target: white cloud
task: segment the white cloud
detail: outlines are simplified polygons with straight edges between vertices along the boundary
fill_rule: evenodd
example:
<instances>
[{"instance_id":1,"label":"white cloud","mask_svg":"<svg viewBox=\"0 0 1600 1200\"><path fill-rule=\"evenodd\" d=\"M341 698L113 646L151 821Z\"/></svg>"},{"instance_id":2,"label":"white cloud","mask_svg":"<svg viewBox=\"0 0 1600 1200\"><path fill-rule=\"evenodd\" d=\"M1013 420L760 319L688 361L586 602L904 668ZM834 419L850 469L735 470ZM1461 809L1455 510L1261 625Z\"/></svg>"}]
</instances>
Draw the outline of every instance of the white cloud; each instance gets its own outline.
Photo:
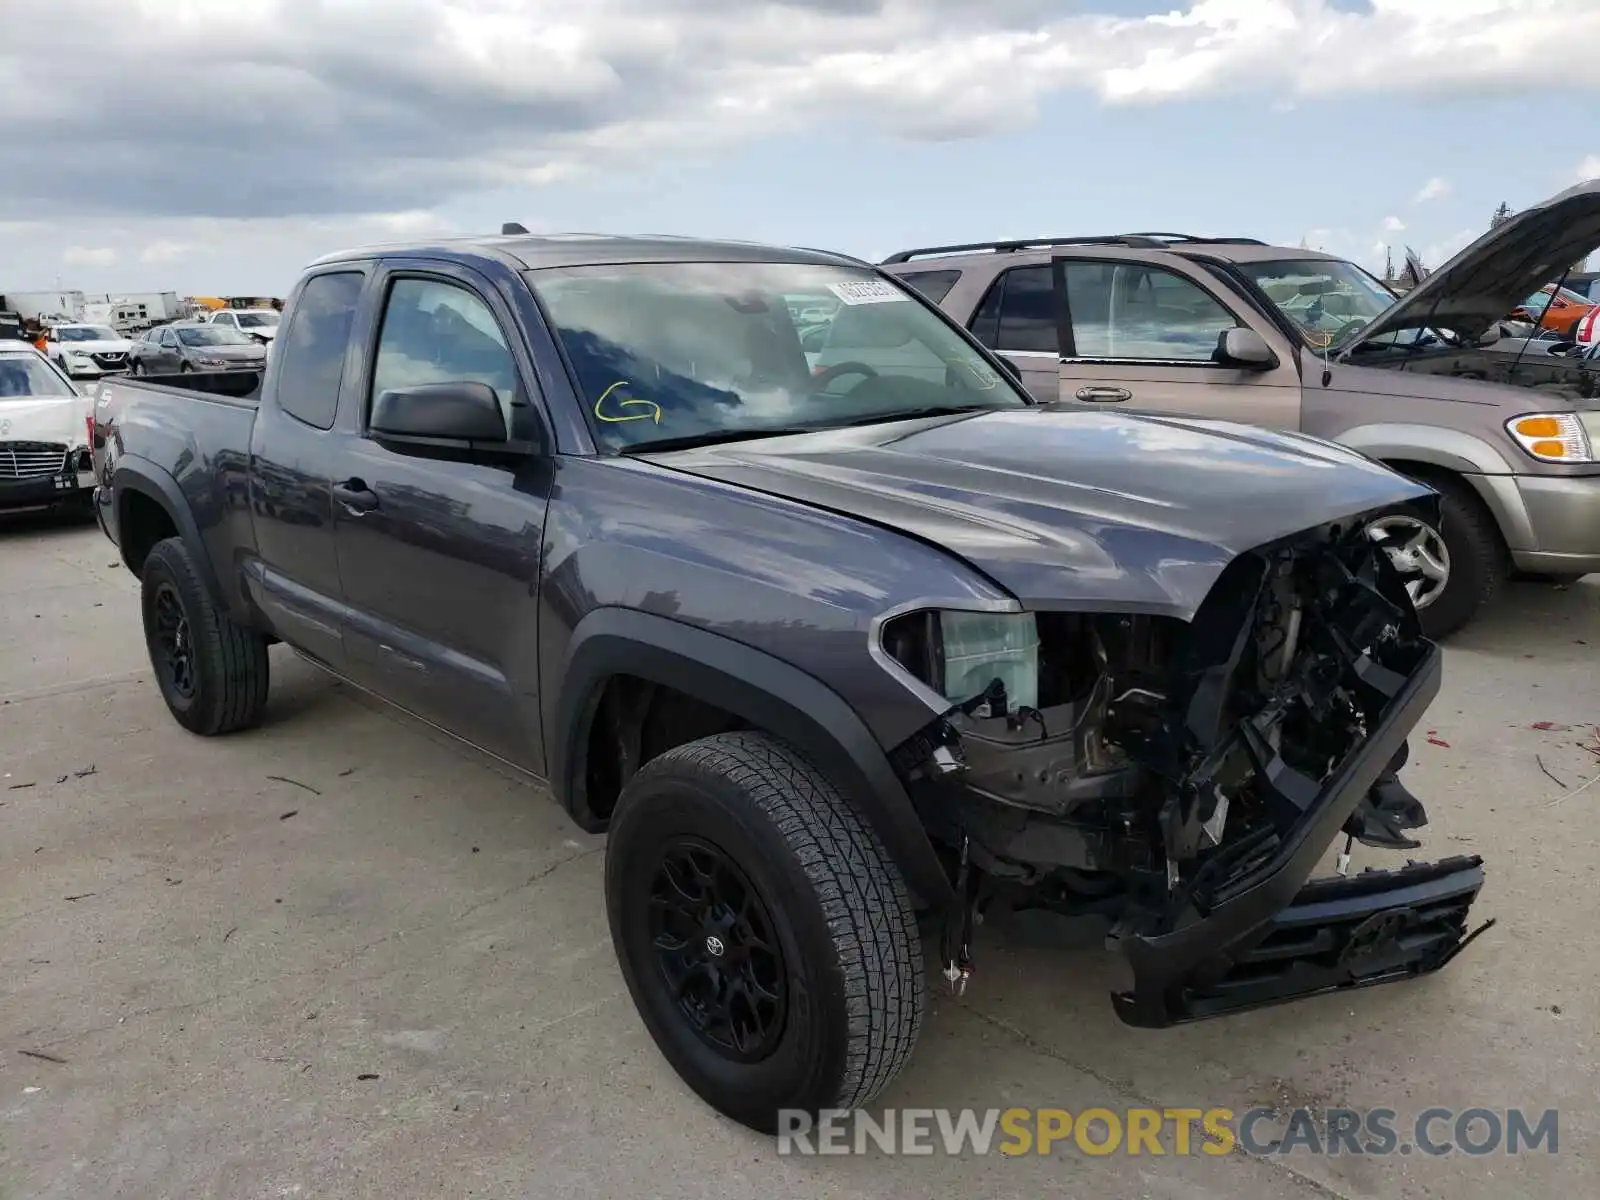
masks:
<instances>
[{"instance_id":1,"label":"white cloud","mask_svg":"<svg viewBox=\"0 0 1600 1200\"><path fill-rule=\"evenodd\" d=\"M1414 203L1421 204L1448 197L1452 189L1450 182L1442 177L1433 177L1428 180L1416 194L1414 198Z\"/></svg>"},{"instance_id":2,"label":"white cloud","mask_svg":"<svg viewBox=\"0 0 1600 1200\"><path fill-rule=\"evenodd\" d=\"M59 255L73 270L67 285L92 292L173 290L186 294L284 294L307 263L328 252L353 246L450 235L459 232L450 221L434 213L420 210L318 217L236 219L200 217L81 219L70 224L0 223L0 263L6 263L14 287L26 282L20 263L27 263L33 247L55 240L82 239ZM42 259L39 268L26 269L28 279L52 267ZM529 228L538 228L534 220L523 218Z\"/></svg>"},{"instance_id":3,"label":"white cloud","mask_svg":"<svg viewBox=\"0 0 1600 1200\"><path fill-rule=\"evenodd\" d=\"M1431 268L1440 266L1480 236L1485 231L1474 229L1459 229L1443 238L1433 241L1422 247L1419 251L1424 264Z\"/></svg>"},{"instance_id":4,"label":"white cloud","mask_svg":"<svg viewBox=\"0 0 1600 1200\"><path fill-rule=\"evenodd\" d=\"M1577 167L1576 178L1578 182L1585 182L1596 179L1600 179L1600 154L1590 154Z\"/></svg>"},{"instance_id":5,"label":"white cloud","mask_svg":"<svg viewBox=\"0 0 1600 1200\"><path fill-rule=\"evenodd\" d=\"M1382 223L1382 227L1385 232L1402 232L1407 228L1406 224L1401 218L1391 215L1385 217Z\"/></svg>"},{"instance_id":6,"label":"white cloud","mask_svg":"<svg viewBox=\"0 0 1600 1200\"><path fill-rule=\"evenodd\" d=\"M150 242L138 255L140 263L152 264L169 263L184 258L193 248L189 243L165 239Z\"/></svg>"},{"instance_id":7,"label":"white cloud","mask_svg":"<svg viewBox=\"0 0 1600 1200\"><path fill-rule=\"evenodd\" d=\"M62 255L62 261L68 265L98 267L112 266L117 260L118 254L114 247L96 247L92 248L73 245L67 248Z\"/></svg>"},{"instance_id":8,"label":"white cloud","mask_svg":"<svg viewBox=\"0 0 1600 1200\"><path fill-rule=\"evenodd\" d=\"M909 138L948 139L1011 130L1033 118L1041 97L1064 90L1085 90L1106 104L1158 104L1227 93L1258 93L1271 105L1381 92L1543 92L1554 77L1591 89L1600 4L1558 0L1375 0L1362 12L1331 0L1167 0L1176 11L1133 18L1097 10L1097 0L681 0L317 0L258 0L224 7L195 0L58 0L50 21L9 23L0 52L0 162L25 159L44 139L77 149L0 176L0 212L47 206L52 213L239 216L432 210L464 194L540 183L837 120L868 122ZM127 79L138 79L139 118L127 120ZM195 96L227 96L227 103L196 104ZM96 54L78 52L88 36Z\"/></svg>"}]
</instances>

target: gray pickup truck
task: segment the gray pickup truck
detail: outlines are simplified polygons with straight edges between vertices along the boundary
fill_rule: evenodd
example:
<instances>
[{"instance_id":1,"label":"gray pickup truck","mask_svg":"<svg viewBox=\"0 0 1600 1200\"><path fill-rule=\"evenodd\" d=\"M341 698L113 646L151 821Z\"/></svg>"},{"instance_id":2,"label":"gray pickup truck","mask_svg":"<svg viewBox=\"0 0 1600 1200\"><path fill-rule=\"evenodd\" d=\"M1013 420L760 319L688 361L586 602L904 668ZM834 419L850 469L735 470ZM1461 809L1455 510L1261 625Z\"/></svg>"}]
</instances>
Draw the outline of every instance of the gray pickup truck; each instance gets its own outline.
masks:
<instances>
[{"instance_id":1,"label":"gray pickup truck","mask_svg":"<svg viewBox=\"0 0 1600 1200\"><path fill-rule=\"evenodd\" d=\"M1356 452L1306 437L1221 422L1053 409L1034 403L1006 365L922 298L867 263L824 253L670 239L546 238L512 235L350 252L317 262L295 287L263 376L244 371L117 380L100 389L92 428L99 520L140 582L145 639L163 699L178 722L202 736L246 729L264 718L273 642L540 779L584 830L608 831L605 900L621 970L645 1024L674 1069L713 1106L754 1128L773 1129L782 1110L846 1107L870 1100L907 1061L924 1013L923 920L951 987L966 986L978 915L1025 907L1107 918L1132 980L1112 1001L1129 1025L1158 1026L1436 971L1464 947L1484 868L1475 856L1347 874L1351 843L1408 851L1427 814L1399 780L1408 735L1438 691L1442 652L1422 635L1402 579L1365 532L1375 515L1405 504L1431 515L1433 493ZM858 360L819 365L792 315L816 307L863 352ZM935 375L868 363L908 344L942 364ZM1337 873L1311 879L1329 848L1341 852Z\"/></svg>"},{"instance_id":2,"label":"gray pickup truck","mask_svg":"<svg viewBox=\"0 0 1600 1200\"><path fill-rule=\"evenodd\" d=\"M1441 637L1462 627L1492 598L1512 570L1569 579L1600 571L1600 375L1542 353L1502 353L1497 328L1527 296L1600 246L1600 180L1568 190L1496 227L1399 299L1357 265L1329 255L1254 241L1164 234L1053 238L906 250L887 258L884 269L920 289L992 349L1016 363L1035 398L1067 406L1221 418L1335 439L1426 483L1442 496L1442 524L1433 527L1408 506L1381 515L1371 528L1404 574L1428 636ZM814 349L824 363L861 356L818 329Z\"/></svg>"}]
</instances>

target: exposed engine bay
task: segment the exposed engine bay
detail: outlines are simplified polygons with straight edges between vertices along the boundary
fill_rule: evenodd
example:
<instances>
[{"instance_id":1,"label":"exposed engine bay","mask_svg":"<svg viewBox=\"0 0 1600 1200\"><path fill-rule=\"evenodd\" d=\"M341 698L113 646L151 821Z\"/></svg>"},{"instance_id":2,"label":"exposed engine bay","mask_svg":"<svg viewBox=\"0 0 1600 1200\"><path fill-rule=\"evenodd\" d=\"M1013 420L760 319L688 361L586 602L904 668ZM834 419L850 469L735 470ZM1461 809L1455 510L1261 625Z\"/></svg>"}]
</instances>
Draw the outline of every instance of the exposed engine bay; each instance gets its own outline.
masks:
<instances>
[{"instance_id":1,"label":"exposed engine bay","mask_svg":"<svg viewBox=\"0 0 1600 1200\"><path fill-rule=\"evenodd\" d=\"M1567 343L1556 347L1531 346L1521 354L1507 348L1481 349L1444 345L1412 351L1405 347L1378 345L1357 348L1354 360L1363 366L1391 368L1419 374L1440 375L1522 387L1576 401L1600 398L1600 361L1586 357L1586 348Z\"/></svg>"},{"instance_id":2,"label":"exposed engine bay","mask_svg":"<svg viewBox=\"0 0 1600 1200\"><path fill-rule=\"evenodd\" d=\"M991 902L1109 918L1121 947L1178 936L1202 953L1168 979L1165 965L1144 971L1158 994L1118 997L1125 1019L1152 1025L1366 981L1361 956L1385 979L1390 959L1411 974L1437 967L1464 944L1466 909L1483 881L1477 858L1444 863L1449 903L1430 915L1405 906L1382 920L1385 886L1372 887L1375 871L1344 880L1365 897L1344 919L1316 922L1254 979L1270 996L1207 1000L1262 944L1284 941L1273 928L1330 842L1340 840L1336 891L1355 841L1397 851L1420 846L1408 833L1428 823L1425 811L1399 780L1409 731L1438 687L1438 651L1421 633L1402 583L1358 521L1330 525L1239 557L1225 570L1192 622L1135 614L1052 612L974 616L968 630L943 613L912 613L884 627L883 648L910 672L951 698L953 707L898 750L896 764L936 840L950 852L959 905L945 923L945 971L959 989L970 975L972 925ZM1221 941L1215 946L1186 928L1209 925ZM993 670L983 670L982 635L989 634Z\"/></svg>"}]
</instances>

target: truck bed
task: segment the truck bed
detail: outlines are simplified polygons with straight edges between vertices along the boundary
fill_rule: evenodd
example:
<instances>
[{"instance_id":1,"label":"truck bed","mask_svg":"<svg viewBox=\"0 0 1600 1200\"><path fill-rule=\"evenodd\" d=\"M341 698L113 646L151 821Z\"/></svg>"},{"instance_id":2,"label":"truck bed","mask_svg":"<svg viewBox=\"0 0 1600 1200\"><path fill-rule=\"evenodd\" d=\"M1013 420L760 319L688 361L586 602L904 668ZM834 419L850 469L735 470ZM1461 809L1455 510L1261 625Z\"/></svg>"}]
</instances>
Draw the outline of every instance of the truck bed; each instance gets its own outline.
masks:
<instances>
[{"instance_id":1,"label":"truck bed","mask_svg":"<svg viewBox=\"0 0 1600 1200\"><path fill-rule=\"evenodd\" d=\"M176 394L192 399L207 399L253 407L258 406L261 390L262 372L250 370L215 371L135 376L118 376L115 381L119 387L132 387Z\"/></svg>"}]
</instances>

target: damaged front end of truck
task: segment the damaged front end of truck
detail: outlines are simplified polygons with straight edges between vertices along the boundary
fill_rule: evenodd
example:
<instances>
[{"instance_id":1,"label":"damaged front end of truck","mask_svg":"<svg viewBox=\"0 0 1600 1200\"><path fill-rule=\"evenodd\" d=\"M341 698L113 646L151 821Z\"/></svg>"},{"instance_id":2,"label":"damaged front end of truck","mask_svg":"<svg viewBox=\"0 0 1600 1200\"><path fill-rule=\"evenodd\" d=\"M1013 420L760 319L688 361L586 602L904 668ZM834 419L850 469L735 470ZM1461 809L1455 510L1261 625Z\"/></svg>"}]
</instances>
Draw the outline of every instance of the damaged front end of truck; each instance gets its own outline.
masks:
<instances>
[{"instance_id":1,"label":"damaged front end of truck","mask_svg":"<svg viewBox=\"0 0 1600 1200\"><path fill-rule=\"evenodd\" d=\"M1353 842L1407 852L1427 815L1398 779L1411 731L1439 690L1442 652L1422 636L1402 581L1359 519L1325 525L1233 559L1190 620L1134 613L1061 611L991 614L920 611L894 617L879 631L882 650L905 672L950 701L946 711L896 751L896 766L957 879L956 899L944 922L944 974L961 990L970 974L973 926L991 903L1110 918L1109 943L1131 967L1132 986L1112 996L1118 1014L1133 1026L1163 1026L1325 992L1412 977L1441 968L1487 925L1469 934L1468 912L1485 878L1476 856L1348 874ZM1338 854L1335 874L1310 879L1328 850Z\"/></svg>"}]
</instances>

